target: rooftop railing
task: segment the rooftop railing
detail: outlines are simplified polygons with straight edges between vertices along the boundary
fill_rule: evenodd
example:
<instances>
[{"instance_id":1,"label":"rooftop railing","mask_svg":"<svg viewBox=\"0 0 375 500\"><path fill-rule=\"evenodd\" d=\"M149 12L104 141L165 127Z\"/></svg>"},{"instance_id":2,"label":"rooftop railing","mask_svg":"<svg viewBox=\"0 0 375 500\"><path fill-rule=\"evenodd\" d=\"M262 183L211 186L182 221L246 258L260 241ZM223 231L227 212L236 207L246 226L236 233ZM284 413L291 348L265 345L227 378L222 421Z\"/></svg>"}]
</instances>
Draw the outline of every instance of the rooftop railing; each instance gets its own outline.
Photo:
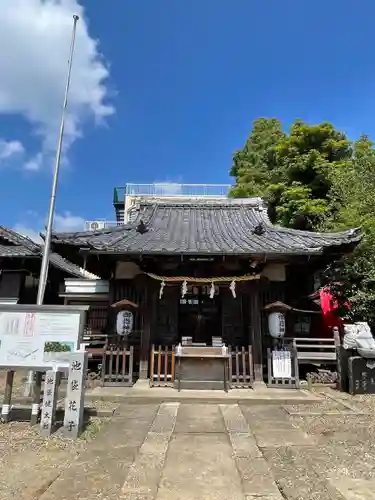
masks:
<instances>
[{"instance_id":1,"label":"rooftop railing","mask_svg":"<svg viewBox=\"0 0 375 500\"><path fill-rule=\"evenodd\" d=\"M111 228L123 225L125 223L123 222L116 221L98 220L94 220L90 221L85 221L84 228L85 231L98 231L98 230Z\"/></svg>"},{"instance_id":2,"label":"rooftop railing","mask_svg":"<svg viewBox=\"0 0 375 500\"><path fill-rule=\"evenodd\" d=\"M175 196L182 197L199 197L226 198L231 187L231 184L188 184L172 183L164 182L166 183L138 184L129 183L122 187L114 187L114 202L115 204L124 202L126 196L138 196L161 197L159 196L171 197Z\"/></svg>"}]
</instances>

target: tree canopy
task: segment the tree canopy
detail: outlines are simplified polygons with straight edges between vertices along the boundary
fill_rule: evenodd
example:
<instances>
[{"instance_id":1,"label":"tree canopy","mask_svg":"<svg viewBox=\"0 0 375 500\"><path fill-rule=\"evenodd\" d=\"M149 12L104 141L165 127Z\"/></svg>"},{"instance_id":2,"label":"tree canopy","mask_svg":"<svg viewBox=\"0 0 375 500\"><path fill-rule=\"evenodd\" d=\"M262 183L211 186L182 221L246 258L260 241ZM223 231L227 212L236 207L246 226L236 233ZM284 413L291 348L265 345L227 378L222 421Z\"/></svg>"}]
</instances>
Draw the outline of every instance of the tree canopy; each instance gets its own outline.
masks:
<instances>
[{"instance_id":1,"label":"tree canopy","mask_svg":"<svg viewBox=\"0 0 375 500\"><path fill-rule=\"evenodd\" d=\"M295 121L291 127L289 135L283 132L281 122L275 119L260 118L254 122L253 130L243 149L235 153L230 174L235 177L235 184L231 192L233 197L254 196L262 196L269 204L271 218L285 226L303 229L312 229L322 224L323 220L329 215L333 208L328 199L335 171L345 166L352 156L352 145L343 133L339 132L330 124L308 125L299 120Z\"/></svg>"},{"instance_id":2,"label":"tree canopy","mask_svg":"<svg viewBox=\"0 0 375 500\"><path fill-rule=\"evenodd\" d=\"M276 119L261 118L256 120L245 146L234 154L233 163L230 174L236 179L230 194L234 197L260 196L266 200L270 208L270 216L273 221L286 227L310 230L328 230L332 231L361 226L366 235L353 254L331 265L325 272L327 282L339 281L342 285L337 294L352 302L351 314L355 317L366 319L375 326L375 150L372 142L364 135L354 142L328 122L310 126L298 119L293 123L288 133L284 132L281 122Z\"/></svg>"}]
</instances>

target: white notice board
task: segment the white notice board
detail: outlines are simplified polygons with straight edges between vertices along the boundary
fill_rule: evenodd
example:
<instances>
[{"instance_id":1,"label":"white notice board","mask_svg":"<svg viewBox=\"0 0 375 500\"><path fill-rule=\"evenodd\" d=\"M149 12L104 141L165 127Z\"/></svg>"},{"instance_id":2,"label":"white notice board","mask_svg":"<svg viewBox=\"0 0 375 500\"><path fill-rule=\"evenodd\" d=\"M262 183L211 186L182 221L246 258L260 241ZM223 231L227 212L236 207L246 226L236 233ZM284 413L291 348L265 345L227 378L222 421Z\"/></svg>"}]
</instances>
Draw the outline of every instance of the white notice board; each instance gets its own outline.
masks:
<instances>
[{"instance_id":1,"label":"white notice board","mask_svg":"<svg viewBox=\"0 0 375 500\"><path fill-rule=\"evenodd\" d=\"M68 366L70 354L78 349L80 336L82 316L80 311L65 312L36 310L35 312L0 310L0 367L29 367L48 368L52 366Z\"/></svg>"},{"instance_id":2,"label":"white notice board","mask_svg":"<svg viewBox=\"0 0 375 500\"><path fill-rule=\"evenodd\" d=\"M281 350L277 351L272 351L272 369L274 378L279 378L290 379L292 375L291 364L291 352L287 350Z\"/></svg>"}]
</instances>

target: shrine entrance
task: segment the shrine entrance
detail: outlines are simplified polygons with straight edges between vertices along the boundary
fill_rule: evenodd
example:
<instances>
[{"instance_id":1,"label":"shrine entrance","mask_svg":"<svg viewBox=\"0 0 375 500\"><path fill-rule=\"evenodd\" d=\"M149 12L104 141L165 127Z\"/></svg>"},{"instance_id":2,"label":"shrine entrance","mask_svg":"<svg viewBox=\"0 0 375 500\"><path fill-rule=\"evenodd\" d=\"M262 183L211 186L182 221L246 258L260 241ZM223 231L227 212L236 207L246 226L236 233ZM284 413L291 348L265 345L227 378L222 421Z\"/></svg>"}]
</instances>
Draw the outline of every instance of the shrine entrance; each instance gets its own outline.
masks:
<instances>
[{"instance_id":1,"label":"shrine entrance","mask_svg":"<svg viewBox=\"0 0 375 500\"><path fill-rule=\"evenodd\" d=\"M191 337L193 344L212 345L212 337L222 337L221 313L219 287L216 285L213 297L210 285L200 286L188 285L188 290L184 297L179 299L179 317L178 321L179 327L179 336L180 340L184 337Z\"/></svg>"}]
</instances>

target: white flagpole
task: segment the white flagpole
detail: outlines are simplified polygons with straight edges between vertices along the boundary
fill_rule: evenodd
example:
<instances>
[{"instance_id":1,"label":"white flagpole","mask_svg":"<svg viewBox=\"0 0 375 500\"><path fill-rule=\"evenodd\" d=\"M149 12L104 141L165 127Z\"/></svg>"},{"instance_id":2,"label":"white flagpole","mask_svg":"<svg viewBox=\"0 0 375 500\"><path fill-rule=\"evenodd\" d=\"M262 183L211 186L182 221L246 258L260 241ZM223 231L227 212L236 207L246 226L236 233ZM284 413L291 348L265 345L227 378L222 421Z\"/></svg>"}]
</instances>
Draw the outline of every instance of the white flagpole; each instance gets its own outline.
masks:
<instances>
[{"instance_id":1,"label":"white flagpole","mask_svg":"<svg viewBox=\"0 0 375 500\"><path fill-rule=\"evenodd\" d=\"M73 25L70 49L70 54L68 64L68 70L61 120L58 142L56 154L54 172L50 200L49 210L45 236L45 240L39 280L37 299L37 304L42 305L43 304L46 285L48 277L48 273L50 254L52 232L55 208L55 204L58 181L61 155L64 131L66 107L67 107L73 57L75 44L76 32L76 26L79 19L79 15L73 15ZM29 371L27 383L25 389L25 396L30 395L33 382L33 372Z\"/></svg>"},{"instance_id":2,"label":"white flagpole","mask_svg":"<svg viewBox=\"0 0 375 500\"><path fill-rule=\"evenodd\" d=\"M44 296L48 274L52 231L54 217L56 194L57 189L63 138L65 121L65 114L67 106L70 83L72 65L75 43L76 31L76 27L79 17L76 15L73 16L73 26L70 50L70 55L68 65L68 71L63 105L58 143L56 154L54 173L50 201L49 211L45 236L45 241L39 281L37 304L39 305L43 304Z\"/></svg>"}]
</instances>

